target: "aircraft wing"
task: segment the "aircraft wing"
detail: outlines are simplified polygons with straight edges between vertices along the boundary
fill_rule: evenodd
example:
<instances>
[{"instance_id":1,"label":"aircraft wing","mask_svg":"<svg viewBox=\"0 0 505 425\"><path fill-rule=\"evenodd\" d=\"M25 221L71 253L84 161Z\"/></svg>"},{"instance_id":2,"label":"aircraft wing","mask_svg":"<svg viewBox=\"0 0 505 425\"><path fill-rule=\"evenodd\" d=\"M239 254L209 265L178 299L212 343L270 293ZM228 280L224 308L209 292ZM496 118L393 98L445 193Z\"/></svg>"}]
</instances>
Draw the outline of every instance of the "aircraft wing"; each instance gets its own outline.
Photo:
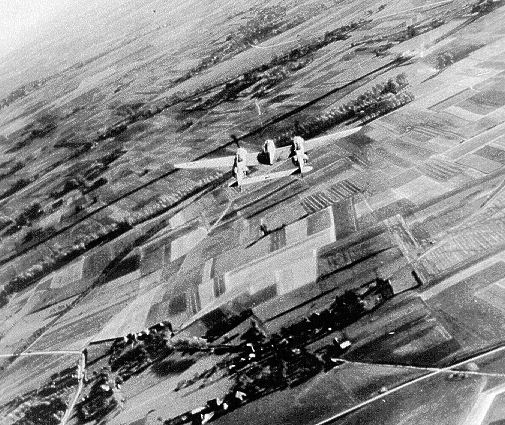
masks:
<instances>
[{"instance_id":1,"label":"aircraft wing","mask_svg":"<svg viewBox=\"0 0 505 425\"><path fill-rule=\"evenodd\" d=\"M343 138L358 132L363 127L356 127L348 130L345 130L330 134L306 140L305 141L305 149L307 152L312 150L318 147L323 146L330 143L335 140Z\"/></svg>"},{"instance_id":2,"label":"aircraft wing","mask_svg":"<svg viewBox=\"0 0 505 425\"><path fill-rule=\"evenodd\" d=\"M190 169L213 168L228 168L228 169L232 168L234 164L235 156L225 156L227 157L214 158L198 160L198 161L175 164L174 165L175 168L184 169Z\"/></svg>"},{"instance_id":3,"label":"aircraft wing","mask_svg":"<svg viewBox=\"0 0 505 425\"><path fill-rule=\"evenodd\" d=\"M204 159L196 161L183 163L174 164L174 167L180 169L191 169L214 168L219 168L230 169L234 166L235 156L229 156L214 158ZM251 152L247 154L246 165L249 166L254 166L259 164L258 155L259 157L259 152Z\"/></svg>"}]
</instances>

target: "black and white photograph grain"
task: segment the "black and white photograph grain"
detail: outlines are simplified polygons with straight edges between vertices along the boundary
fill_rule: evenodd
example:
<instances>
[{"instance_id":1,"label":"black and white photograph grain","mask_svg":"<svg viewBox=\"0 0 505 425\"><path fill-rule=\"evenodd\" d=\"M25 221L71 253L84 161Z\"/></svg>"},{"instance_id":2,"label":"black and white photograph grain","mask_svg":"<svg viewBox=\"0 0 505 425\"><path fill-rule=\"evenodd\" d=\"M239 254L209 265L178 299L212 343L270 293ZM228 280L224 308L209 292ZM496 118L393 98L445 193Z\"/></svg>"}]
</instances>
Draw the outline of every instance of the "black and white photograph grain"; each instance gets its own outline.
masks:
<instances>
[{"instance_id":1,"label":"black and white photograph grain","mask_svg":"<svg viewBox=\"0 0 505 425\"><path fill-rule=\"evenodd\" d=\"M505 0L0 0L0 425L505 425Z\"/></svg>"}]
</instances>

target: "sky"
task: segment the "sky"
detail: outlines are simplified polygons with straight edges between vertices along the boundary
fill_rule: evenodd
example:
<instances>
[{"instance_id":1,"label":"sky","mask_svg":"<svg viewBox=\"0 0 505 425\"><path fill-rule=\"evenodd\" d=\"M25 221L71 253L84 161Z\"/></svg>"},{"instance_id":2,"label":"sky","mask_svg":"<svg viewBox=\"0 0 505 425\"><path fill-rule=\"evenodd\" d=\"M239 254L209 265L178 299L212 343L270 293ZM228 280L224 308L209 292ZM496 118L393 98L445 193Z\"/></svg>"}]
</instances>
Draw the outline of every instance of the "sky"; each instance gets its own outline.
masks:
<instances>
[{"instance_id":1,"label":"sky","mask_svg":"<svg viewBox=\"0 0 505 425\"><path fill-rule=\"evenodd\" d=\"M74 0L0 0L0 57L28 43L39 36L47 29L46 25L56 18L64 13L74 4Z\"/></svg>"}]
</instances>

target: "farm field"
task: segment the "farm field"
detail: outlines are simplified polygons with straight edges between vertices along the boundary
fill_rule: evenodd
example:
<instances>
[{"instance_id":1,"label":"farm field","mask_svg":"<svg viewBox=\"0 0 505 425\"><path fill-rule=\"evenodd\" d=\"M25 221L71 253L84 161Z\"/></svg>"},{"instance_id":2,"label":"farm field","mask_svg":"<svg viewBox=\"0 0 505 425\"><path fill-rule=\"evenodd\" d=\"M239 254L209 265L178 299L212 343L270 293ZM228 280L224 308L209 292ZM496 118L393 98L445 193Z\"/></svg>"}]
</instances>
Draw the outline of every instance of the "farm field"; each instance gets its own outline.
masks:
<instances>
[{"instance_id":1,"label":"farm field","mask_svg":"<svg viewBox=\"0 0 505 425\"><path fill-rule=\"evenodd\" d=\"M0 67L0 424L177 424L350 423L494 425L502 423L505 290L505 41L503 0L330 1L324 0L186 2L114 0L106 3L95 0L60 15L29 44L5 55ZM239 180L243 150L248 172Z\"/></svg>"}]
</instances>

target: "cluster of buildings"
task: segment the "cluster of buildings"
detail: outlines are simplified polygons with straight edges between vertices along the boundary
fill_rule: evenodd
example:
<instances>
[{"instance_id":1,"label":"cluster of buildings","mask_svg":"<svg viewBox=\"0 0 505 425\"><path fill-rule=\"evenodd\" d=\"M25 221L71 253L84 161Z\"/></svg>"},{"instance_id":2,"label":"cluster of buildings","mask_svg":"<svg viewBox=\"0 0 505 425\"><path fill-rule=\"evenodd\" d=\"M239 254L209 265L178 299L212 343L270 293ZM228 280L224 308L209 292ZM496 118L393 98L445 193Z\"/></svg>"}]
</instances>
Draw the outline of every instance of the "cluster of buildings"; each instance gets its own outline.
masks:
<instances>
[{"instance_id":1,"label":"cluster of buildings","mask_svg":"<svg viewBox=\"0 0 505 425\"><path fill-rule=\"evenodd\" d=\"M77 416L80 421L85 422L95 420L99 421L104 419L110 413L121 407L125 400L121 393L121 385L123 381L120 376L115 376L111 373L109 368L105 368L93 379L93 383L88 394L80 400L76 407Z\"/></svg>"},{"instance_id":2,"label":"cluster of buildings","mask_svg":"<svg viewBox=\"0 0 505 425\"><path fill-rule=\"evenodd\" d=\"M340 358L352 345L341 330L346 325L356 320L364 314L376 308L394 295L388 280L377 279L359 288L336 297L329 307L318 312L314 312L291 324L282 328L279 332L269 336L255 320L251 320L249 328L241 334L239 345L230 345L227 359L219 364L235 383L223 399L211 399L204 405L164 422L165 425L172 425L188 423L195 424L203 424L245 404L273 392L302 384L323 370L328 370L341 364ZM307 347L311 344L331 335L330 343L312 352ZM207 379L215 373L215 366L210 373L201 373L198 378ZM189 382L183 381L178 389L197 383L197 378ZM222 329L227 329L226 323L221 323Z\"/></svg>"},{"instance_id":3,"label":"cluster of buildings","mask_svg":"<svg viewBox=\"0 0 505 425\"><path fill-rule=\"evenodd\" d=\"M22 396L18 396L5 405L1 406L3 408L2 415L6 422L16 425L27 425L36 424L59 425L68 407L66 401L69 393L73 392L77 383L77 377L73 368L68 368L59 372L52 374L46 384L35 390L30 391Z\"/></svg>"}]
</instances>

